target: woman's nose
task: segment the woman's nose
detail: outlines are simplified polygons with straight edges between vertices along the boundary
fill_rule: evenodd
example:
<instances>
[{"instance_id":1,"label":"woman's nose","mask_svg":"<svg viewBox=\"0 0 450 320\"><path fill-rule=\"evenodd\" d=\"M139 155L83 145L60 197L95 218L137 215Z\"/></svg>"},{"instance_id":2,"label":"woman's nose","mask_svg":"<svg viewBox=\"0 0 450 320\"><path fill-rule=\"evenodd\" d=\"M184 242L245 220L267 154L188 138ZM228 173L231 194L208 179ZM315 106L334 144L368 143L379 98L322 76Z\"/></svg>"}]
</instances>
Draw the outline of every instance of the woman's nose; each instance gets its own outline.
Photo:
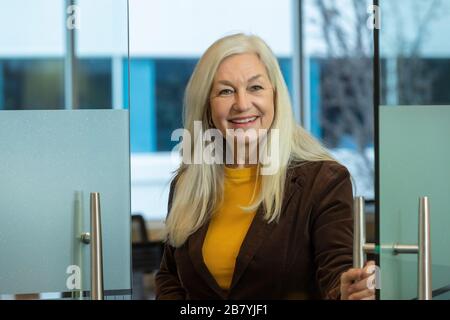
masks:
<instances>
[{"instance_id":1,"label":"woman's nose","mask_svg":"<svg viewBox=\"0 0 450 320\"><path fill-rule=\"evenodd\" d=\"M241 112L245 111L251 108L251 102L246 92L237 92L235 96L235 99L233 107L236 111L240 111Z\"/></svg>"}]
</instances>

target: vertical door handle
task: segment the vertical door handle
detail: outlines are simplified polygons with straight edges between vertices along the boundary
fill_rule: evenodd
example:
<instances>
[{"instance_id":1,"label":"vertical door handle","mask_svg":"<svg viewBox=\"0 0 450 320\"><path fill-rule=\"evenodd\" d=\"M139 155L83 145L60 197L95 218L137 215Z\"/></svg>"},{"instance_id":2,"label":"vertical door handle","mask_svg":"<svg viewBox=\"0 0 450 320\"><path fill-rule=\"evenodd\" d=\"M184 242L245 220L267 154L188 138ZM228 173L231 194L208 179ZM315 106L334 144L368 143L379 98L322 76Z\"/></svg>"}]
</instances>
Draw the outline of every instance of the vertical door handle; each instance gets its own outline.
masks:
<instances>
[{"instance_id":1,"label":"vertical door handle","mask_svg":"<svg viewBox=\"0 0 450 320\"><path fill-rule=\"evenodd\" d=\"M418 229L419 238L418 245L393 244L393 254L418 254L418 300L432 300L432 282L431 259L430 223L430 206L428 197L420 197L419 202L419 231ZM364 264L364 257L365 253L376 252L376 245L372 243L366 243L364 211L364 197L356 197L354 200L354 260L353 262L354 268L362 268Z\"/></svg>"},{"instance_id":2,"label":"vertical door handle","mask_svg":"<svg viewBox=\"0 0 450 320\"><path fill-rule=\"evenodd\" d=\"M103 273L103 265L102 242L101 214L100 205L100 195L98 192L90 193L90 205L91 227L91 298L93 300L104 300Z\"/></svg>"},{"instance_id":3,"label":"vertical door handle","mask_svg":"<svg viewBox=\"0 0 450 320\"><path fill-rule=\"evenodd\" d=\"M364 268L365 255L368 253L376 253L376 245L373 243L366 243L366 233L365 210L365 202L364 197L355 197L354 202L354 220L353 243L353 268Z\"/></svg>"},{"instance_id":4,"label":"vertical door handle","mask_svg":"<svg viewBox=\"0 0 450 320\"><path fill-rule=\"evenodd\" d=\"M430 214L429 197L419 197L419 212L418 245L414 245L394 244L393 248L393 252L395 255L400 254L418 254L418 300L432 300L432 282L431 259L430 223Z\"/></svg>"},{"instance_id":5,"label":"vertical door handle","mask_svg":"<svg viewBox=\"0 0 450 320\"><path fill-rule=\"evenodd\" d=\"M431 252L430 229L430 214L429 197L421 197L419 201L419 241L418 264L418 300L432 300L432 275Z\"/></svg>"}]
</instances>

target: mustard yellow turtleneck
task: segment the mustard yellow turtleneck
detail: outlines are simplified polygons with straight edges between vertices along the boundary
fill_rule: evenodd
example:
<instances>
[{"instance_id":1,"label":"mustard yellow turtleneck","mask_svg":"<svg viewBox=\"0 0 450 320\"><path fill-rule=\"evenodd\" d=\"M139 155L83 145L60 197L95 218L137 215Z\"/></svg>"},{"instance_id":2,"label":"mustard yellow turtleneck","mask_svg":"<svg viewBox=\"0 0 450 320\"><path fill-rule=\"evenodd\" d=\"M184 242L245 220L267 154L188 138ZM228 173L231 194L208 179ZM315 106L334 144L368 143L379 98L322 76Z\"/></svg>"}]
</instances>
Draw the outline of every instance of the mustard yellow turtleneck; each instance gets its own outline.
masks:
<instances>
[{"instance_id":1,"label":"mustard yellow turtleneck","mask_svg":"<svg viewBox=\"0 0 450 320\"><path fill-rule=\"evenodd\" d=\"M216 209L209 225L202 249L203 259L208 269L222 289L229 289L234 271L236 259L245 236L257 211L250 212L246 212L239 208L239 206L247 206L252 203L259 193L261 183L257 173L257 167L237 168L231 168L224 166L224 196L222 206Z\"/></svg>"}]
</instances>

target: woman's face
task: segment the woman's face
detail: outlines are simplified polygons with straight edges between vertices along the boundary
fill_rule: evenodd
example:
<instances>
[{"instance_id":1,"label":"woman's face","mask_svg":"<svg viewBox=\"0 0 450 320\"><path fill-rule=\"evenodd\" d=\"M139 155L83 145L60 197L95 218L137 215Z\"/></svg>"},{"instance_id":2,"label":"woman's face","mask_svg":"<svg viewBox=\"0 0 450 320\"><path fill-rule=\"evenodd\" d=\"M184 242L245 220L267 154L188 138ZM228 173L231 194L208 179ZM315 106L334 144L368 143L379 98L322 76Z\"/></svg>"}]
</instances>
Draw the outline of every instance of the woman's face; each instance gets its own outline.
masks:
<instances>
[{"instance_id":1,"label":"woman's face","mask_svg":"<svg viewBox=\"0 0 450 320\"><path fill-rule=\"evenodd\" d=\"M270 81L265 67L256 54L246 53L231 56L223 60L219 66L214 78L212 88L210 95L210 104L212 120L215 127L221 131L225 137L227 129L242 129L246 131L249 129L270 129L274 118L274 91Z\"/></svg>"}]
</instances>

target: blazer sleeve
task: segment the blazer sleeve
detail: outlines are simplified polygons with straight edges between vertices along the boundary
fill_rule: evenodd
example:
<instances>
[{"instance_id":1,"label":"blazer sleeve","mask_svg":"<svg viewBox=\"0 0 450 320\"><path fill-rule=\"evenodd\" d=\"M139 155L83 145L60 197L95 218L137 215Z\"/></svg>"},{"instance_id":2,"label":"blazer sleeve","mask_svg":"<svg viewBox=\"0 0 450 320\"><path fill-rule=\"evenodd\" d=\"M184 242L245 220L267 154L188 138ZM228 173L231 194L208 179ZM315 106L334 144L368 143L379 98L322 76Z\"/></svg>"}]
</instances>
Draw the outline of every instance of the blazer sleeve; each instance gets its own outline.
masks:
<instances>
[{"instance_id":1,"label":"blazer sleeve","mask_svg":"<svg viewBox=\"0 0 450 320\"><path fill-rule=\"evenodd\" d=\"M316 200L313 211L313 225L312 230L315 266L317 267L316 278L321 294L324 299L340 299L340 280L341 274L351 268L353 263L353 220L352 211L353 201L352 186L349 173L346 168L336 163L325 165L321 177L317 181L320 189L319 196Z\"/></svg>"},{"instance_id":2,"label":"blazer sleeve","mask_svg":"<svg viewBox=\"0 0 450 320\"><path fill-rule=\"evenodd\" d=\"M174 256L175 248L171 246L167 241L164 247L164 251L161 263L160 268L157 272L155 277L156 297L157 300L186 300L186 292L182 286L178 275L176 263ZM176 179L174 179L171 184L169 193L168 208L168 213L170 211Z\"/></svg>"}]
</instances>

